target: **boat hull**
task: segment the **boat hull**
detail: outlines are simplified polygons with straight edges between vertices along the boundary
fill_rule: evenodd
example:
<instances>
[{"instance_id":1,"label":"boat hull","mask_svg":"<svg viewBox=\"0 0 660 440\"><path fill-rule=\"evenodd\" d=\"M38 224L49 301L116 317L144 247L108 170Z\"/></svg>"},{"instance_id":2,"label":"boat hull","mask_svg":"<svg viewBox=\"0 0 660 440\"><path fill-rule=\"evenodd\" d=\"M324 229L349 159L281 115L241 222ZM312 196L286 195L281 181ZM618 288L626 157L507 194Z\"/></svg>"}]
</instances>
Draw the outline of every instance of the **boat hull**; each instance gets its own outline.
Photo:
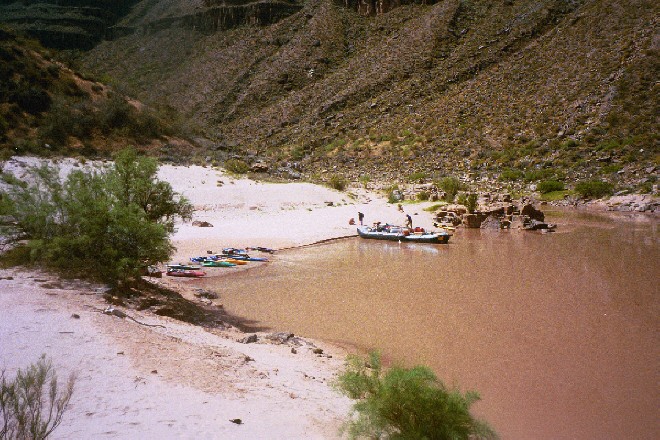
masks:
<instances>
[{"instance_id":1,"label":"boat hull","mask_svg":"<svg viewBox=\"0 0 660 440\"><path fill-rule=\"evenodd\" d=\"M445 232L437 232L429 233L425 232L421 233L411 233L404 229L400 228L391 228L379 231L369 227L359 227L357 230L359 236L363 238L370 239L393 241L415 243L425 243L446 244L448 241L451 235Z\"/></svg>"},{"instance_id":2,"label":"boat hull","mask_svg":"<svg viewBox=\"0 0 660 440\"><path fill-rule=\"evenodd\" d=\"M197 270L188 270L177 269L173 270L168 270L167 273L168 276L179 277L201 277L206 275L205 272Z\"/></svg>"}]
</instances>

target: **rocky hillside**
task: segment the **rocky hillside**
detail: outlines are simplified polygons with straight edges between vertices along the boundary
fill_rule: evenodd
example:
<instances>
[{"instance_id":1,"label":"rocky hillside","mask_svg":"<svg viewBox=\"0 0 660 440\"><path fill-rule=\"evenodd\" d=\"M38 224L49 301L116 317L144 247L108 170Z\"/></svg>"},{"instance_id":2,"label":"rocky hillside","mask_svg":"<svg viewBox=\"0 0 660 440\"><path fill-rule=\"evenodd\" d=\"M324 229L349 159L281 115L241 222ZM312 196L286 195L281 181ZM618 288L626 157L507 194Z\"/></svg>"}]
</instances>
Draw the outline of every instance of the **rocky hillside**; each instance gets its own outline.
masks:
<instances>
[{"instance_id":1,"label":"rocky hillside","mask_svg":"<svg viewBox=\"0 0 660 440\"><path fill-rule=\"evenodd\" d=\"M0 16L3 22L38 39L46 46L63 49L92 49L99 41L112 35L109 30L116 20L125 15L137 0L40 0L32 1L0 0Z\"/></svg>"},{"instance_id":2,"label":"rocky hillside","mask_svg":"<svg viewBox=\"0 0 660 440\"><path fill-rule=\"evenodd\" d=\"M57 59L56 53L46 50L37 43L0 28L0 134L0 158L6 158L14 154L61 155L79 155L97 157L109 156L113 151L131 145L147 149L171 150L190 154L191 144L176 137L181 132L176 125L176 113L153 109L133 100L98 81L83 77Z\"/></svg>"},{"instance_id":3,"label":"rocky hillside","mask_svg":"<svg viewBox=\"0 0 660 440\"><path fill-rule=\"evenodd\" d=\"M305 0L248 2L241 0L145 0L137 2L111 29L111 37L83 55L86 70L110 76L147 103L166 104L180 110L212 140L204 144L212 156L241 155L273 171L295 161L306 174L340 171L352 179L430 179L453 174L471 181L512 182L542 178L575 181L589 179L609 180L619 188L646 192L657 182L658 150L658 3L651 0L519 0L359 1Z\"/></svg>"}]
</instances>

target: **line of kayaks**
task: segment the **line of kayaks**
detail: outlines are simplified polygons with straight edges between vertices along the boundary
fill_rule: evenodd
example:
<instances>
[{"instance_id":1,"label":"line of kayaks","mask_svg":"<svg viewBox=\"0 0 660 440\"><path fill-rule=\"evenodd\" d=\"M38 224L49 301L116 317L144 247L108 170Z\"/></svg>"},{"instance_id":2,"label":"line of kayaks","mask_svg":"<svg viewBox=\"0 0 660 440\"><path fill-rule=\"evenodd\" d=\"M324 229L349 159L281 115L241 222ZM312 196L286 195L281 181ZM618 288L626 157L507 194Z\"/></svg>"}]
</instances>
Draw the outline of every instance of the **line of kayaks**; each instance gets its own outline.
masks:
<instances>
[{"instance_id":1,"label":"line of kayaks","mask_svg":"<svg viewBox=\"0 0 660 440\"><path fill-rule=\"evenodd\" d=\"M224 248L221 253L189 258L191 262L199 264L171 264L167 265L167 275L177 277L200 277L207 274L201 270L204 267L234 267L238 265L245 265L252 261L258 261L263 262L268 261L268 258L260 257L253 257L248 254L248 250L257 250L261 252L274 253L273 249L261 247L254 247L245 249L231 248Z\"/></svg>"}]
</instances>

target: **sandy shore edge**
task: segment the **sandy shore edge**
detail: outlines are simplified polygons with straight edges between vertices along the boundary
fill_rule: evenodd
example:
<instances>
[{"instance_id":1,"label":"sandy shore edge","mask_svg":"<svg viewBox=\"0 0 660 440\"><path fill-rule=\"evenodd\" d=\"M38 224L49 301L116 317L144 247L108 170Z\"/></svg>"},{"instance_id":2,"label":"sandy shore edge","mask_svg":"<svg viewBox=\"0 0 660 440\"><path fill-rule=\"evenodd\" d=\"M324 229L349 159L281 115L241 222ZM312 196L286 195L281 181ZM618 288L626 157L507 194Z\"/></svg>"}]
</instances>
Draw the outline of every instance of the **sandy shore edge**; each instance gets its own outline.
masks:
<instances>
[{"instance_id":1,"label":"sandy shore edge","mask_svg":"<svg viewBox=\"0 0 660 440\"><path fill-rule=\"evenodd\" d=\"M77 376L76 391L64 419L53 438L209 438L339 438L339 430L350 409L351 402L331 388L331 381L342 368L346 352L322 341L306 341L293 352L290 345L271 343L238 343L245 336L234 329L214 331L146 312L124 310L138 321L166 328L141 326L133 321L99 313L107 305L102 297L104 286L60 280L51 275L15 269L0 271L0 367L10 375L46 353L62 378L73 371ZM351 194L308 183L263 183L231 177L215 169L196 166L186 167L163 165L158 177L171 183L174 190L186 196L196 208L193 220L208 222L214 227L196 227L190 222L178 224L172 239L177 249L171 261L187 261L192 256L229 247L261 246L279 249L300 246L335 237L356 235L355 226L348 224L361 210L369 221L401 221L403 215L379 196L357 188ZM192 300L189 280L164 278L158 282L178 290ZM431 227L432 218L418 205L411 205L418 225ZM19 176L34 160L26 159L9 164L10 171ZM60 162L64 170L81 166L71 159ZM322 348L323 354L315 354L313 348ZM232 423L231 419L241 419L242 424Z\"/></svg>"}]
</instances>

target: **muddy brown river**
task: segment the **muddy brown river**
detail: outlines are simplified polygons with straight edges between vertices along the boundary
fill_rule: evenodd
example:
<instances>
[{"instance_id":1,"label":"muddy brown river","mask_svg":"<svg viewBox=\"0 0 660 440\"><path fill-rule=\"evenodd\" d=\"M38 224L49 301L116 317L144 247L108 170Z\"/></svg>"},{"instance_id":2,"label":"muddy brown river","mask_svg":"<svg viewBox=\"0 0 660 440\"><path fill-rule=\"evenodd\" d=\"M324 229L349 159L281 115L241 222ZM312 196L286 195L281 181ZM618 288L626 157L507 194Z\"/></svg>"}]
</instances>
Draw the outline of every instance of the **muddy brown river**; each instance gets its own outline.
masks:
<instances>
[{"instance_id":1,"label":"muddy brown river","mask_svg":"<svg viewBox=\"0 0 660 440\"><path fill-rule=\"evenodd\" d=\"M546 235L522 231L459 230L448 245L415 245L353 239L276 254L272 262L232 276L200 280L205 286L218 292L227 312L244 318L253 329L272 329L340 343L361 351L380 349L386 361L409 366L417 364L429 365L446 384L480 392L482 400L472 408L488 421L504 439L660 439L660 349L658 331L660 296L660 238L657 219L625 220L616 216L559 211L550 213L549 220L559 224L558 232Z\"/></svg>"}]
</instances>

